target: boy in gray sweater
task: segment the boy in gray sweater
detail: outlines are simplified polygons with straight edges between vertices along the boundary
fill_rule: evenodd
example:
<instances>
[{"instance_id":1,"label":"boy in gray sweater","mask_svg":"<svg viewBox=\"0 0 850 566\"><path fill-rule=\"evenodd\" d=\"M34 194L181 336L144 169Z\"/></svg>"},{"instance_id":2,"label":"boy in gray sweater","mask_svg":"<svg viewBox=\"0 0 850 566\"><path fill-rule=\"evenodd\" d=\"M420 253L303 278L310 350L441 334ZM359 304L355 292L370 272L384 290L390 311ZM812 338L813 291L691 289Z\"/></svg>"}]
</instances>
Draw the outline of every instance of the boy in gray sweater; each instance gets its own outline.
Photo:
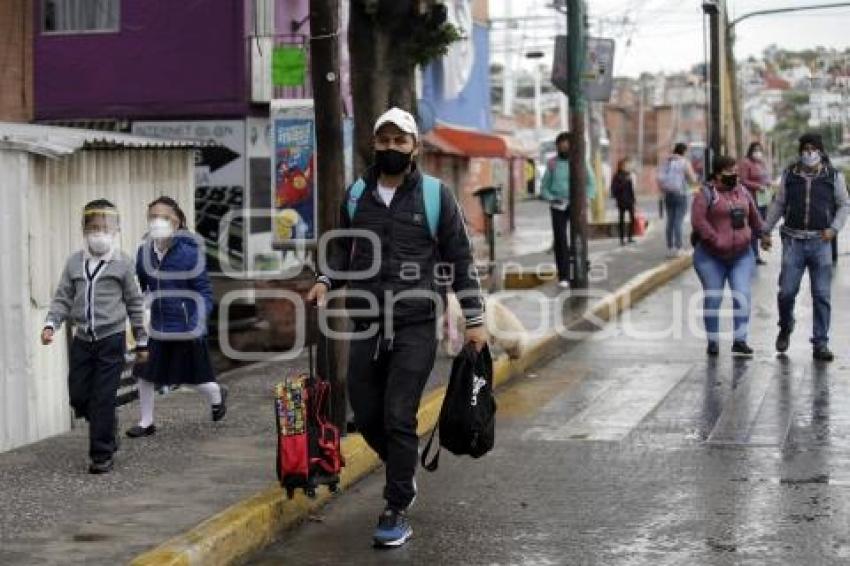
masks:
<instances>
[{"instance_id":1,"label":"boy in gray sweater","mask_svg":"<svg viewBox=\"0 0 850 566\"><path fill-rule=\"evenodd\" d=\"M137 345L137 361L145 361L147 337L144 327L144 303L135 275L135 266L132 260L116 248L116 236L119 226L117 209L109 200L99 199L90 202L84 207L82 225L84 240L83 249L73 253L67 261L48 312L41 338L43 344L50 344L56 332L66 319L73 325L74 335L69 354L69 391L70 403L77 418L84 418L89 422L90 458L89 472L93 474L109 473L113 466L113 455L117 448L116 396L125 359L125 326L129 315Z\"/></svg>"}]
</instances>

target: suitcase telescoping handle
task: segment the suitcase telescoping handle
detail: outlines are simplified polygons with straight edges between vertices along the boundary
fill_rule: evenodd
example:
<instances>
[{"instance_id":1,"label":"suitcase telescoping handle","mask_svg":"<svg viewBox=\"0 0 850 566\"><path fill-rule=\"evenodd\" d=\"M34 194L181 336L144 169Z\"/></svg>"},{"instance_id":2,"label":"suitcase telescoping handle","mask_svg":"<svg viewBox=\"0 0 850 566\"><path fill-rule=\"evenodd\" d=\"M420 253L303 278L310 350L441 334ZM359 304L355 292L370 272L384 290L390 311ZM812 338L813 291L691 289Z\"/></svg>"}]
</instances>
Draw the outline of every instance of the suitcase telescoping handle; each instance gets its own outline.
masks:
<instances>
[{"instance_id":1,"label":"suitcase telescoping handle","mask_svg":"<svg viewBox=\"0 0 850 566\"><path fill-rule=\"evenodd\" d=\"M330 367L330 354L331 344L329 338L322 332L318 322L321 307L314 304L307 307L305 326L307 335L305 341L308 351L308 356L309 374L311 378L319 379L323 381L328 381L326 376L319 376L317 371L314 350L317 354L319 342L322 342L324 353L324 360L326 369Z\"/></svg>"}]
</instances>

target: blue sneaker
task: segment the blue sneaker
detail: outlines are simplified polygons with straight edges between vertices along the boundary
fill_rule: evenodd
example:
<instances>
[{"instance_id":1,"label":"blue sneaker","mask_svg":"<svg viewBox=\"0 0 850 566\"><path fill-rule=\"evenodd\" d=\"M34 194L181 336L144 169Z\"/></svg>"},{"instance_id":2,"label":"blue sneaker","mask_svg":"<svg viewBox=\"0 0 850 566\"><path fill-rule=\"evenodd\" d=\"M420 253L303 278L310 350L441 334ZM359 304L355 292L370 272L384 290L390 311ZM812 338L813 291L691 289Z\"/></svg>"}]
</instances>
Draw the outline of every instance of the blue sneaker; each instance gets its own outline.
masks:
<instances>
[{"instance_id":1,"label":"blue sneaker","mask_svg":"<svg viewBox=\"0 0 850 566\"><path fill-rule=\"evenodd\" d=\"M379 517L378 524L373 536L374 545L377 547L399 547L409 540L413 533L412 529L404 512L394 510L387 507Z\"/></svg>"}]
</instances>

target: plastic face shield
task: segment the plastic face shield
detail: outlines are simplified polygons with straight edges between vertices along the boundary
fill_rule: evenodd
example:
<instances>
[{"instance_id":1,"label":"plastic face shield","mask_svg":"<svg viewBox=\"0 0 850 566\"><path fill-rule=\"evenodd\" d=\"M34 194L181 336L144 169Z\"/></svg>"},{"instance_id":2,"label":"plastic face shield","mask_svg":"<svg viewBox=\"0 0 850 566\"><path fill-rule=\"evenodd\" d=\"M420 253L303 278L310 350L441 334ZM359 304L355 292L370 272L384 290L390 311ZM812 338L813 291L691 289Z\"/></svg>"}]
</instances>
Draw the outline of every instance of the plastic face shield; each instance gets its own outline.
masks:
<instances>
[{"instance_id":1,"label":"plastic face shield","mask_svg":"<svg viewBox=\"0 0 850 566\"><path fill-rule=\"evenodd\" d=\"M119 216L117 210L109 208L98 208L83 211L83 217L82 226L84 234L99 232L114 234L119 231Z\"/></svg>"}]
</instances>

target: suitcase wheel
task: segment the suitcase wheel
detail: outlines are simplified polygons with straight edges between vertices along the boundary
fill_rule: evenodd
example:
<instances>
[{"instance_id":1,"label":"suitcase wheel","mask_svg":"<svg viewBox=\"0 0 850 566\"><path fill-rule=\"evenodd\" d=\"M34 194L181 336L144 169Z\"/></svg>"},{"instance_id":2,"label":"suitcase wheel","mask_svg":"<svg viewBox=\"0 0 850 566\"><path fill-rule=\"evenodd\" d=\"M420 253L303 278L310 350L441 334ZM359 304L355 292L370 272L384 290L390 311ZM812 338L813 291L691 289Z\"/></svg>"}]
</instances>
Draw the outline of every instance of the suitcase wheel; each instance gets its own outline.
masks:
<instances>
[{"instance_id":1,"label":"suitcase wheel","mask_svg":"<svg viewBox=\"0 0 850 566\"><path fill-rule=\"evenodd\" d=\"M305 494L310 498L315 498L316 496L316 492L314 488L310 487L305 489Z\"/></svg>"},{"instance_id":2,"label":"suitcase wheel","mask_svg":"<svg viewBox=\"0 0 850 566\"><path fill-rule=\"evenodd\" d=\"M330 492L332 493L336 493L339 491L339 487L338 483L330 483L328 487Z\"/></svg>"}]
</instances>

